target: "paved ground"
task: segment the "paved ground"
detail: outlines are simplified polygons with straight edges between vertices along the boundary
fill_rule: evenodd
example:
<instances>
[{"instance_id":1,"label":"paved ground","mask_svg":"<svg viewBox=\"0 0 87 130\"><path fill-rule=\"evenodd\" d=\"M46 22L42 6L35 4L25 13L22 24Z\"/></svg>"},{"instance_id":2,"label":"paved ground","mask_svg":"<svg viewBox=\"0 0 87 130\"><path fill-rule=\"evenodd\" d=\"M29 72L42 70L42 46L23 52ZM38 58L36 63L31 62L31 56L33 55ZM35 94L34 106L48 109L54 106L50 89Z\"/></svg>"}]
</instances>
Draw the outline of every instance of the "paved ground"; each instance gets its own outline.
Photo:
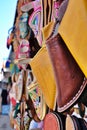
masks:
<instances>
[{"instance_id":1,"label":"paved ground","mask_svg":"<svg viewBox=\"0 0 87 130\"><path fill-rule=\"evenodd\" d=\"M7 115L0 115L0 130L14 130L10 127L9 116Z\"/></svg>"}]
</instances>

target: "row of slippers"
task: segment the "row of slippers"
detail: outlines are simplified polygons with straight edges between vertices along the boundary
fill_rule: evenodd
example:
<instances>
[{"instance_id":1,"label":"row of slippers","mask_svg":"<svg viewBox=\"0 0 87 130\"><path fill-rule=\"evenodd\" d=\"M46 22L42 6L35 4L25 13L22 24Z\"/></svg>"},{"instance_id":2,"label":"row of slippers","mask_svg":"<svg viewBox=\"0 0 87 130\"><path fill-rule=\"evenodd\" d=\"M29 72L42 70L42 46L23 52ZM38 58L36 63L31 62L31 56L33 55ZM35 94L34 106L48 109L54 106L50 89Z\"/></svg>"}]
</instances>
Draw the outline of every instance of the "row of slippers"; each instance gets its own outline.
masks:
<instances>
[{"instance_id":1,"label":"row of slippers","mask_svg":"<svg viewBox=\"0 0 87 130\"><path fill-rule=\"evenodd\" d=\"M43 123L44 130L87 130L87 123L84 119L76 117L77 116L72 115L68 115L66 116L60 113L56 112L50 112L45 116L44 121L44 125Z\"/></svg>"}]
</instances>

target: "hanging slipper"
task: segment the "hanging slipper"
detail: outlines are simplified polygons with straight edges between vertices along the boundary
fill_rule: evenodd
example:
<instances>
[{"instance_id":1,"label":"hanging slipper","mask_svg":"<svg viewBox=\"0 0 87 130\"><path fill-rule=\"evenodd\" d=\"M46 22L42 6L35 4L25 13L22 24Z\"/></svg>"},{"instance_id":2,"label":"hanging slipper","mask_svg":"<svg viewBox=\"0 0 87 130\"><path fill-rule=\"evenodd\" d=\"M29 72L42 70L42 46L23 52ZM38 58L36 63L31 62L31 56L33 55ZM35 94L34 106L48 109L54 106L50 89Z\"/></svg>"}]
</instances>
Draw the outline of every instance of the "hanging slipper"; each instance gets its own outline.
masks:
<instances>
[{"instance_id":1,"label":"hanging slipper","mask_svg":"<svg viewBox=\"0 0 87 130\"><path fill-rule=\"evenodd\" d=\"M32 69L32 71L34 74L36 78L39 85L41 85L38 87L40 87L43 94L45 100L48 107L52 109L55 109L56 101L56 87L55 83L54 76L52 68L50 59L45 45L44 45L32 59L29 63Z\"/></svg>"},{"instance_id":2,"label":"hanging slipper","mask_svg":"<svg viewBox=\"0 0 87 130\"><path fill-rule=\"evenodd\" d=\"M23 13L19 18L19 26L20 34L20 38L25 38L30 32L28 29L28 23L27 25L28 21L28 13Z\"/></svg>"},{"instance_id":3,"label":"hanging slipper","mask_svg":"<svg viewBox=\"0 0 87 130\"><path fill-rule=\"evenodd\" d=\"M52 130L50 129L55 130L65 130L65 124L66 116L65 116L60 113L54 112L50 112L45 116L44 120L43 125L44 130Z\"/></svg>"},{"instance_id":4,"label":"hanging slipper","mask_svg":"<svg viewBox=\"0 0 87 130\"><path fill-rule=\"evenodd\" d=\"M36 111L37 115L40 120L43 120L46 114L47 110L47 108L43 95L38 83L36 82L31 83L28 87L28 93L31 98L32 101L34 105L34 107Z\"/></svg>"},{"instance_id":5,"label":"hanging slipper","mask_svg":"<svg viewBox=\"0 0 87 130\"><path fill-rule=\"evenodd\" d=\"M87 130L87 123L84 119L80 118L78 118L75 116L73 116L67 115L66 120L66 130L70 130L68 129L73 130Z\"/></svg>"},{"instance_id":6,"label":"hanging slipper","mask_svg":"<svg viewBox=\"0 0 87 130\"><path fill-rule=\"evenodd\" d=\"M53 68L55 79L57 87L57 98L58 110L59 112L63 112L73 105L79 98L84 90L86 86L87 82L87 81L83 73L73 57L65 44L63 40L60 36L59 34L54 37L49 39L46 43L48 52L51 59L51 61Z\"/></svg>"},{"instance_id":7,"label":"hanging slipper","mask_svg":"<svg viewBox=\"0 0 87 130\"><path fill-rule=\"evenodd\" d=\"M30 16L29 19L28 23L32 29L35 35L35 36L37 39L41 47L42 42L41 29L42 28L41 25L41 4L40 7L37 8L36 6L36 8Z\"/></svg>"},{"instance_id":8,"label":"hanging slipper","mask_svg":"<svg viewBox=\"0 0 87 130\"><path fill-rule=\"evenodd\" d=\"M28 40L24 39L23 39L19 41L19 44L17 49L15 55L16 56L14 62L15 64L19 64L21 68L22 68L26 69L27 65L30 60L30 44Z\"/></svg>"}]
</instances>

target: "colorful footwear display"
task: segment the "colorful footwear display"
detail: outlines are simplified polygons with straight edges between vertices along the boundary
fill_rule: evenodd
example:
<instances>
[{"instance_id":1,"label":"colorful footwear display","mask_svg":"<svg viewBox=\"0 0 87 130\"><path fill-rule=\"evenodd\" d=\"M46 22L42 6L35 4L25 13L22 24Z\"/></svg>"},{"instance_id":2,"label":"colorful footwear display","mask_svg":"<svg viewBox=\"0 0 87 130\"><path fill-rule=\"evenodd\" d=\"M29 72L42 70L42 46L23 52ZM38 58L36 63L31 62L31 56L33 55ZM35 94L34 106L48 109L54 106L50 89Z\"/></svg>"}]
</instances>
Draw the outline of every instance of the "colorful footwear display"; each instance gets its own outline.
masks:
<instances>
[{"instance_id":1,"label":"colorful footwear display","mask_svg":"<svg viewBox=\"0 0 87 130\"><path fill-rule=\"evenodd\" d=\"M37 130L87 130L87 125L86 118L87 113L84 108L87 107L87 62L86 58L87 52L87 48L86 44L87 40L87 0L18 0L16 8L15 16L13 26L9 29L8 33L9 35L7 39L7 46L8 50L11 46L10 54L8 58L9 62L6 62L5 66L3 65L2 71L4 76L6 76L4 72L4 67L10 67L11 73L16 75L16 81L13 82L13 76L12 79L12 84L10 81L10 86L12 85L11 89L9 93L11 104L11 115L10 119L12 119L12 128L14 127L15 130L30 130L28 129ZM76 107L75 104L78 104L78 112ZM11 90L14 85L14 92ZM31 122L31 127L29 128Z\"/></svg>"}]
</instances>

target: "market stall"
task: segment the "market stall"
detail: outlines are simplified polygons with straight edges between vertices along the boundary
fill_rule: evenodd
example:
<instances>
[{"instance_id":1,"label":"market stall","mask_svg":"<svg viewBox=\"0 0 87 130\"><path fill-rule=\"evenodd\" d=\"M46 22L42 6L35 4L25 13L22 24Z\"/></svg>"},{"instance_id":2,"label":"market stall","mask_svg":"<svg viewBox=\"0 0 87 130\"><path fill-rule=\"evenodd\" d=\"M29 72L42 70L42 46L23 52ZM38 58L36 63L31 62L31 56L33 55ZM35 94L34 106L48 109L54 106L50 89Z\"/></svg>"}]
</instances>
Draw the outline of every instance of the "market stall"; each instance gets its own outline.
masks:
<instances>
[{"instance_id":1,"label":"market stall","mask_svg":"<svg viewBox=\"0 0 87 130\"><path fill-rule=\"evenodd\" d=\"M78 129L82 129L86 130L87 128L86 116L87 98L87 89L86 84L87 86L86 71L86 60L82 57L86 57L86 41L87 43L86 37L87 33L86 24L87 4L86 0L82 0L78 1L73 0L18 0L17 5L13 27L10 30L9 36L7 42L7 47L12 46L13 60L10 65L10 68L12 72L12 92L16 94L10 98L12 103L12 98L15 99L15 105L12 104L12 112L11 119L13 119L13 126L15 130L25 130L32 129L31 124L32 121L37 122L37 129L44 130L67 130L71 128L73 130L75 126ZM77 105L77 111L75 111L75 105ZM80 117L80 120L77 116L77 113ZM39 123L43 124L39 127ZM79 34L82 29L81 35Z\"/></svg>"}]
</instances>

